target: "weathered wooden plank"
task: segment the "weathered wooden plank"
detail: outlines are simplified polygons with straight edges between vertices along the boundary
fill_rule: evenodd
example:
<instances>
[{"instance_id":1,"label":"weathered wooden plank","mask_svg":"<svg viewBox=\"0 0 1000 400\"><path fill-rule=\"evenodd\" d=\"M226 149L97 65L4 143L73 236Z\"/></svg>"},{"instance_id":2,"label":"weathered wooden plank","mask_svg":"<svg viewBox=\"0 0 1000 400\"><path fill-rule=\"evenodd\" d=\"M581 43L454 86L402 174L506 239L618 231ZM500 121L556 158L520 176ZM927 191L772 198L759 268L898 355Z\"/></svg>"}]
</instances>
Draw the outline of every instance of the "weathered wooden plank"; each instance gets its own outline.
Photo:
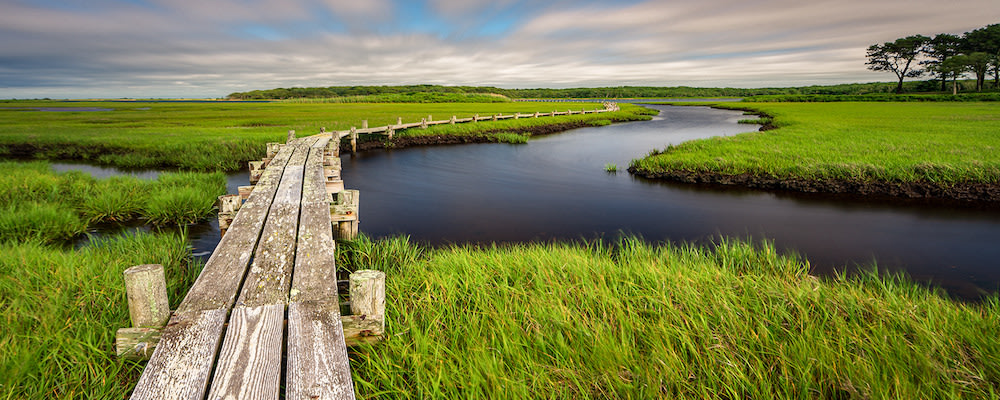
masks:
<instances>
[{"instance_id":1,"label":"weathered wooden plank","mask_svg":"<svg viewBox=\"0 0 1000 400\"><path fill-rule=\"evenodd\" d=\"M261 234L253 260L246 277L237 304L242 306L251 307L270 304L286 304L291 279L291 273L293 266L298 219L302 188L303 166L308 155L308 147L299 145L287 163Z\"/></svg>"},{"instance_id":2,"label":"weathered wooden plank","mask_svg":"<svg viewBox=\"0 0 1000 400\"><path fill-rule=\"evenodd\" d=\"M288 314L288 341L286 391L285 399L354 399L354 390L349 367L349 362L337 303L335 299L323 301L294 302L289 305Z\"/></svg>"},{"instance_id":3,"label":"weathered wooden plank","mask_svg":"<svg viewBox=\"0 0 1000 400\"><path fill-rule=\"evenodd\" d=\"M306 165L303 183L298 240L290 301L322 300L337 297L335 258L335 245L332 234L328 199L322 165L322 149L311 149Z\"/></svg>"},{"instance_id":4,"label":"weathered wooden plank","mask_svg":"<svg viewBox=\"0 0 1000 400\"><path fill-rule=\"evenodd\" d=\"M328 135L323 134L325 135L322 135L318 136L316 142L311 145L312 148L323 148L328 145L331 139L332 138Z\"/></svg>"},{"instance_id":5,"label":"weathered wooden plank","mask_svg":"<svg viewBox=\"0 0 1000 400\"><path fill-rule=\"evenodd\" d=\"M161 338L150 360L142 374L130 398L134 400L151 399L184 399L199 400L203 399L209 377L221 337L228 310L224 308L197 311L175 314L163 331Z\"/></svg>"},{"instance_id":6,"label":"weathered wooden plank","mask_svg":"<svg viewBox=\"0 0 1000 400\"><path fill-rule=\"evenodd\" d=\"M235 307L232 312L225 339L219 353L219 358L213 377L208 399L278 399L280 391L282 346L285 305L280 303L254 307Z\"/></svg>"},{"instance_id":7,"label":"weathered wooden plank","mask_svg":"<svg viewBox=\"0 0 1000 400\"><path fill-rule=\"evenodd\" d=\"M322 149L313 149L310 153L305 168L298 240L288 316L286 399L354 399L354 391L340 317L335 262L335 243L332 238L328 199L326 192Z\"/></svg>"},{"instance_id":8,"label":"weathered wooden plank","mask_svg":"<svg viewBox=\"0 0 1000 400\"><path fill-rule=\"evenodd\" d=\"M294 147L284 146L278 153L247 200L243 205L208 261L182 303L178 308L179 313L190 311L231 307L236 297L256 245L282 175L284 167L294 151Z\"/></svg>"}]
</instances>

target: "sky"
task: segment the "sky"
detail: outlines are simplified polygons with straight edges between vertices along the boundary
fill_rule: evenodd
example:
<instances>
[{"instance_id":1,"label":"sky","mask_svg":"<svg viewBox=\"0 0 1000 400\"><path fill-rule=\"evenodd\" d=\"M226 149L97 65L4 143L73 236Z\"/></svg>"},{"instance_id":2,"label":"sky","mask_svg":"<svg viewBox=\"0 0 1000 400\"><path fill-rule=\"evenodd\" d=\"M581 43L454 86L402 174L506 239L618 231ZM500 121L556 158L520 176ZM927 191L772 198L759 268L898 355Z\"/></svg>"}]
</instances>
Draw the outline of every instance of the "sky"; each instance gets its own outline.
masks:
<instances>
[{"instance_id":1,"label":"sky","mask_svg":"<svg viewBox=\"0 0 1000 400\"><path fill-rule=\"evenodd\" d=\"M866 47L913 34L961 33L1000 21L1000 0L687 0L573 1L465 0L40 0L32 1L0 0L0 98L220 98L233 92L282 87L417 84L492 86L508 88L546 88L627 86L778 87L894 80L893 74L865 70Z\"/></svg>"}]
</instances>

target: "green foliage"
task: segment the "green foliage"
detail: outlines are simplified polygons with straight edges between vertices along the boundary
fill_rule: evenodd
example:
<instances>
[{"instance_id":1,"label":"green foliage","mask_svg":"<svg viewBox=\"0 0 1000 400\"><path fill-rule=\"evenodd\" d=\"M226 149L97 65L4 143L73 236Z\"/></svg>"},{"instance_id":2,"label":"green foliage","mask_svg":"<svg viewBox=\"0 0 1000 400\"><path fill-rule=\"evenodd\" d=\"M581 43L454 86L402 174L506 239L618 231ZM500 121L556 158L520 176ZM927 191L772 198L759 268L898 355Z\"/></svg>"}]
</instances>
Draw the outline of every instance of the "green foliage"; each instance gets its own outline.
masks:
<instances>
[{"instance_id":1,"label":"green foliage","mask_svg":"<svg viewBox=\"0 0 1000 400\"><path fill-rule=\"evenodd\" d=\"M616 173L618 169L618 168L616 163L609 163L605 164L605 171L611 173Z\"/></svg>"},{"instance_id":2,"label":"green foliage","mask_svg":"<svg viewBox=\"0 0 1000 400\"><path fill-rule=\"evenodd\" d=\"M808 263L793 255L779 255L773 245L724 240L709 248L681 245L650 245L636 239L625 239L611 247L599 244L530 244L495 246L458 246L426 251L395 238L388 246L396 250L379 253L380 242L366 244L368 254L382 254L359 265L381 265L391 278L387 280L387 334L384 343L357 349L351 364L357 393L369 398L795 398L996 398L1000 384L1000 361L991 356L1000 350L997 300L978 305L955 304L898 276L865 275L821 280L808 275Z\"/></svg>"},{"instance_id":3,"label":"green foliage","mask_svg":"<svg viewBox=\"0 0 1000 400\"><path fill-rule=\"evenodd\" d=\"M743 99L743 102L967 102L990 101L1000 101L1000 93L965 93L956 95L948 94L876 94L854 95L788 95L756 96ZM958 59L964 56L957 56L953 59Z\"/></svg>"},{"instance_id":4,"label":"green foliage","mask_svg":"<svg viewBox=\"0 0 1000 400\"><path fill-rule=\"evenodd\" d=\"M507 132L502 132L498 133L492 134L488 136L495 138L498 142L514 144L523 144L528 142L530 135L526 134L522 134Z\"/></svg>"},{"instance_id":5,"label":"green foliage","mask_svg":"<svg viewBox=\"0 0 1000 400\"><path fill-rule=\"evenodd\" d=\"M477 114L549 111L569 105L565 103L435 103L353 104L310 102L282 102L266 103L244 102L98 102L6 101L5 105L13 107L90 107L114 109L101 112L52 112L14 111L0 112L0 154L18 155L49 159L77 159L129 168L150 168L173 167L189 170L222 170L231 171L246 169L246 161L263 158L267 142L284 142L290 129L297 131L300 136L315 133L322 127L332 130L347 130L367 119L370 126L394 125L399 117L408 122L418 121L428 115L470 117ZM595 108L593 103L574 104L579 107Z\"/></svg>"},{"instance_id":6,"label":"green foliage","mask_svg":"<svg viewBox=\"0 0 1000 400\"><path fill-rule=\"evenodd\" d=\"M147 181L132 177L122 176L99 180L80 172L54 173L46 162L0 162L0 167L7 173L0 175L0 235L0 241L58 243L84 232L89 224L104 222L127 222L142 218L155 225L182 225L207 219L213 216L215 199L225 191L226 177L222 172L210 173L184 172L162 173L156 181Z\"/></svg>"},{"instance_id":7,"label":"green foliage","mask_svg":"<svg viewBox=\"0 0 1000 400\"><path fill-rule=\"evenodd\" d=\"M506 97L498 94L460 93L417 92L401 94L382 94L319 98L294 98L282 101L289 102L312 103L502 103L511 101Z\"/></svg>"},{"instance_id":8,"label":"green foliage","mask_svg":"<svg viewBox=\"0 0 1000 400\"><path fill-rule=\"evenodd\" d=\"M723 88L626 86L595 88L573 88L557 89L547 88L525 89L504 89L492 87L472 87L425 85L409 86L365 86L314 88L283 88L230 94L229 99L252 100L293 99L306 102L340 102L344 103L363 102L377 103L384 102L447 102L465 97L467 102L491 102L507 98L518 99L599 99L640 98L743 97L765 95L828 94L848 94L887 93L893 91L896 83L871 83L846 84L798 87L766 88ZM920 83L908 82L903 85L907 91L916 90Z\"/></svg>"},{"instance_id":9,"label":"green foliage","mask_svg":"<svg viewBox=\"0 0 1000 400\"><path fill-rule=\"evenodd\" d=\"M133 177L113 177L99 182L89 191L88 195L82 198L79 207L80 212L84 218L91 222L103 221L114 222L123 222L136 218L147 198L149 187L148 183Z\"/></svg>"},{"instance_id":10,"label":"green foliage","mask_svg":"<svg viewBox=\"0 0 1000 400\"><path fill-rule=\"evenodd\" d=\"M929 182L944 186L961 182L1000 183L1000 159L996 152L1000 145L1000 119L1000 103L971 102L967 103L867 103L839 102L835 103L756 103L718 104L719 107L750 109L773 117L773 124L780 129L692 141L669 147L663 151L632 162L633 167L650 172L685 171L730 175L747 174L788 179L840 179L867 182Z\"/></svg>"},{"instance_id":11,"label":"green foliage","mask_svg":"<svg viewBox=\"0 0 1000 400\"><path fill-rule=\"evenodd\" d=\"M403 86L342 86L306 88L282 88L233 93L226 97L236 100L308 99L322 99L326 101L336 98L357 99L362 99L366 102L417 102L452 102L456 99L466 99L458 102L489 102L504 101L502 97L498 98L489 94L501 93L501 89L489 87L452 86L430 85L405 85ZM349 99L345 102L355 102Z\"/></svg>"},{"instance_id":12,"label":"green foliage","mask_svg":"<svg viewBox=\"0 0 1000 400\"><path fill-rule=\"evenodd\" d=\"M49 204L30 203L11 204L4 208L0 208L0 241L7 240L16 240L24 242L56 242L69 239L85 231L87 223L71 210L62 208Z\"/></svg>"},{"instance_id":13,"label":"green foliage","mask_svg":"<svg viewBox=\"0 0 1000 400\"><path fill-rule=\"evenodd\" d=\"M931 38L921 35L914 35L903 38L899 38L892 42L887 42L883 44L874 44L867 49L867 68L874 71L888 71L894 73L898 79L898 83L895 92L902 93L903 87L903 81L905 77L916 77L922 75L924 71L916 68L914 61L924 50Z\"/></svg>"},{"instance_id":14,"label":"green foliage","mask_svg":"<svg viewBox=\"0 0 1000 400\"><path fill-rule=\"evenodd\" d=\"M32 243L0 243L0 299L0 319L3 323L0 347L0 398L9 399L96 398L125 398L132 389L142 370L143 364L117 359L113 348L115 330L130 325L122 272L133 265L155 263L165 265L168 295L175 308L199 272L201 267L192 263L185 238L178 235L135 234L117 238L100 240L83 249L69 250Z\"/></svg>"}]
</instances>

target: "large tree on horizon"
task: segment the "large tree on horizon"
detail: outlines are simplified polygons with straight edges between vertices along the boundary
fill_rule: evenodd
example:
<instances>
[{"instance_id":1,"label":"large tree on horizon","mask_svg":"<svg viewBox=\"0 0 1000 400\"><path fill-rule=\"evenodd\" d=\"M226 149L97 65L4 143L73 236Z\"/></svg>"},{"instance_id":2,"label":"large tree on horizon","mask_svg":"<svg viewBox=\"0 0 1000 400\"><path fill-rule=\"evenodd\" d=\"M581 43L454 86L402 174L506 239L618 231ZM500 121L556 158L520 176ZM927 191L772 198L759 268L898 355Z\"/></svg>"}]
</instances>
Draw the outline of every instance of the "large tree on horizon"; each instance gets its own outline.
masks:
<instances>
[{"instance_id":1,"label":"large tree on horizon","mask_svg":"<svg viewBox=\"0 0 1000 400\"><path fill-rule=\"evenodd\" d=\"M963 46L963 41L961 37L951 34L942 33L935 36L927 42L923 53L929 58L920 62L920 65L925 65L929 71L935 72L941 80L941 92L945 91L948 78L956 71L955 67L955 63L948 63L948 60L960 54Z\"/></svg>"},{"instance_id":2,"label":"large tree on horizon","mask_svg":"<svg viewBox=\"0 0 1000 400\"><path fill-rule=\"evenodd\" d=\"M875 71L891 71L897 76L898 82L895 93L901 93L904 78L921 76L924 71L911 67L917 56L921 53L931 38L921 35L914 35L903 38L899 38L892 42L886 42L880 45L876 43L867 49L867 56L869 60L866 64L868 69Z\"/></svg>"},{"instance_id":3,"label":"large tree on horizon","mask_svg":"<svg viewBox=\"0 0 1000 400\"><path fill-rule=\"evenodd\" d=\"M984 85L985 77L986 72L991 69L994 75L994 88L1000 88L1000 24L992 24L985 27L966 32L963 36L965 54L984 53L987 59L989 66L986 70L980 69L976 69L977 79L977 89L981 90Z\"/></svg>"}]
</instances>

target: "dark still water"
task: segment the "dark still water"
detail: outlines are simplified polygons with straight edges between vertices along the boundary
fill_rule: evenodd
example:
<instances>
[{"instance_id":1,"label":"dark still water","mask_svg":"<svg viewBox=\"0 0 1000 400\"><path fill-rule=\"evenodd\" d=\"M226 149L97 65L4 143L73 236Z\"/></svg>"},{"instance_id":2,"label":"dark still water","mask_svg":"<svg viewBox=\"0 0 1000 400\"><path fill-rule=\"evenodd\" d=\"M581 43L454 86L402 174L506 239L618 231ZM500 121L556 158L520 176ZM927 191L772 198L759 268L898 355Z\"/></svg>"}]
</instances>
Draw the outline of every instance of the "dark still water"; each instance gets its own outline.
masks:
<instances>
[{"instance_id":1,"label":"dark still water","mask_svg":"<svg viewBox=\"0 0 1000 400\"><path fill-rule=\"evenodd\" d=\"M650 106L663 111L655 120L581 129L534 139L525 145L485 144L417 148L343 155L345 185L361 191L361 230L374 237L405 233L418 242L434 244L612 238L622 232L640 235L649 241L708 242L720 235L773 240L780 249L806 254L817 274L877 262L881 269L905 270L916 280L932 282L963 298L977 298L985 292L996 292L1000 283L1000 211L909 204L847 197L814 196L651 182L633 177L625 171L630 160L670 144L703 137L737 134L757 127L737 124L742 112L695 107ZM616 163L620 172L611 175L603 170L606 163Z\"/></svg>"}]
</instances>

